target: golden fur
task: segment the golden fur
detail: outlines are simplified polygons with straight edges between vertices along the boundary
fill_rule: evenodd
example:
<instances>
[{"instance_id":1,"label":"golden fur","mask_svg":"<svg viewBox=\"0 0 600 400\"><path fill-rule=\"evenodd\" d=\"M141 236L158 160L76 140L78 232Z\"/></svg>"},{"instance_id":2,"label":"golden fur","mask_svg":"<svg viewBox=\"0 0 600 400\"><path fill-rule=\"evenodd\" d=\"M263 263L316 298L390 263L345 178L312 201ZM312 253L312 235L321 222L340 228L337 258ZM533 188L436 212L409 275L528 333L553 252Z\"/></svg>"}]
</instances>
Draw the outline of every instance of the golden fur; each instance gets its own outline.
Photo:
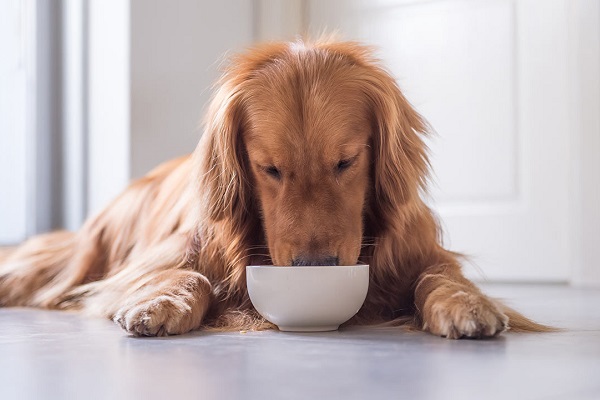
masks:
<instances>
[{"instance_id":1,"label":"golden fur","mask_svg":"<svg viewBox=\"0 0 600 400\"><path fill-rule=\"evenodd\" d=\"M27 306L77 310L110 318L134 335L181 334L200 327L230 329L272 327L253 311L245 286L245 265L272 262L277 265L330 264L348 265L358 262L371 264L370 289L364 306L350 324L374 324L413 319L418 328L449 338L494 336L508 328L537 332L546 329L482 294L476 286L462 276L458 255L440 247L438 222L421 199L428 173L428 160L423 139L428 127L402 94L392 77L380 67L367 48L355 43L322 41L308 44L301 42L266 44L234 58L218 85L210 108L203 137L193 155L165 163L132 184L101 213L89 219L78 233L58 232L34 237L18 248L0 253L0 306Z\"/></svg>"}]
</instances>

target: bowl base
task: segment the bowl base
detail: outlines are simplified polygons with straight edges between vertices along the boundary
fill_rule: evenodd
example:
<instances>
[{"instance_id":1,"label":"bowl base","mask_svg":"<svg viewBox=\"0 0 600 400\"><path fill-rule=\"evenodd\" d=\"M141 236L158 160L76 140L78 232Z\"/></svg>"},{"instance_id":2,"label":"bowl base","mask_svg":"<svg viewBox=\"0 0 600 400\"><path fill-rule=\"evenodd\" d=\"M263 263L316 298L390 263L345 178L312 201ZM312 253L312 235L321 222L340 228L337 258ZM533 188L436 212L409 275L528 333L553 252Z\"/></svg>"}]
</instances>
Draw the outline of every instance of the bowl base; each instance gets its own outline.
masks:
<instances>
[{"instance_id":1,"label":"bowl base","mask_svg":"<svg viewBox=\"0 0 600 400\"><path fill-rule=\"evenodd\" d=\"M338 329L340 325L325 325L321 326L278 326L278 330L285 332L319 332L334 331Z\"/></svg>"}]
</instances>

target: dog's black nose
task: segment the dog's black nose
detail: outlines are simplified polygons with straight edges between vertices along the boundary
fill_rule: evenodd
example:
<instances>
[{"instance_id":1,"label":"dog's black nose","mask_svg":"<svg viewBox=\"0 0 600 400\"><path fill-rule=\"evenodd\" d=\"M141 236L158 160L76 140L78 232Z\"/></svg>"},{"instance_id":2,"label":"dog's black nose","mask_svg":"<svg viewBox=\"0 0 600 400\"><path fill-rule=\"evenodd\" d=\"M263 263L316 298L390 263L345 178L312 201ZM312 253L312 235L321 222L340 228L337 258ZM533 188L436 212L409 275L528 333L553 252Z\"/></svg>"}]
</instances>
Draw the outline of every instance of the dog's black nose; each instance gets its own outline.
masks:
<instances>
[{"instance_id":1,"label":"dog's black nose","mask_svg":"<svg viewBox=\"0 0 600 400\"><path fill-rule=\"evenodd\" d=\"M328 256L321 256L323 257L315 256L300 256L292 259L292 266L335 266L339 265L339 261L338 257Z\"/></svg>"}]
</instances>

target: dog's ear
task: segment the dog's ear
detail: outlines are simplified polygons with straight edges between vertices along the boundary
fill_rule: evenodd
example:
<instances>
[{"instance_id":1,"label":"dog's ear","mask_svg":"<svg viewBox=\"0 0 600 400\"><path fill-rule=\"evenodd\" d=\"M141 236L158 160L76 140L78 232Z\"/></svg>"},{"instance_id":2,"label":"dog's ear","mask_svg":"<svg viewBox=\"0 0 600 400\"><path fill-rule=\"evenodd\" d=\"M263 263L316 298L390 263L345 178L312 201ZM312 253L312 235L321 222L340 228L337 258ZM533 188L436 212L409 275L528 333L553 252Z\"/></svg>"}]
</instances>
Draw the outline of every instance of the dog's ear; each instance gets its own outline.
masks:
<instances>
[{"instance_id":1,"label":"dog's ear","mask_svg":"<svg viewBox=\"0 0 600 400\"><path fill-rule=\"evenodd\" d=\"M203 195L203 205L208 217L212 220L217 221L226 218L239 220L241 215L248 210L251 192L247 174L248 170L245 164L245 156L241 138L244 118L239 89L234 81L225 81L220 86L215 94L210 107L205 125L205 131L198 147L196 161L200 164L197 169L201 174L199 181L200 186L199 190Z\"/></svg>"},{"instance_id":2,"label":"dog's ear","mask_svg":"<svg viewBox=\"0 0 600 400\"><path fill-rule=\"evenodd\" d=\"M230 60L230 66L217 83L216 90L210 106L205 123L205 130L195 154L196 170L201 174L196 181L200 184L199 192L203 195L203 209L207 217L215 221L227 218L234 224L243 225L251 215L255 216L250 171L242 136L245 128L246 118L245 104L252 99L247 99L247 84L254 74L267 63L272 61L285 51L285 44L275 43L254 48Z\"/></svg>"},{"instance_id":3,"label":"dog's ear","mask_svg":"<svg viewBox=\"0 0 600 400\"><path fill-rule=\"evenodd\" d=\"M369 102L373 133L372 137L373 163L374 202L375 212L379 218L387 220L391 217L390 213L397 213L403 205L417 198L425 187L428 178L429 164L427 149L423 139L428 130L427 124L402 94L394 79L384 70L375 64L371 64L364 75L364 90Z\"/></svg>"}]
</instances>

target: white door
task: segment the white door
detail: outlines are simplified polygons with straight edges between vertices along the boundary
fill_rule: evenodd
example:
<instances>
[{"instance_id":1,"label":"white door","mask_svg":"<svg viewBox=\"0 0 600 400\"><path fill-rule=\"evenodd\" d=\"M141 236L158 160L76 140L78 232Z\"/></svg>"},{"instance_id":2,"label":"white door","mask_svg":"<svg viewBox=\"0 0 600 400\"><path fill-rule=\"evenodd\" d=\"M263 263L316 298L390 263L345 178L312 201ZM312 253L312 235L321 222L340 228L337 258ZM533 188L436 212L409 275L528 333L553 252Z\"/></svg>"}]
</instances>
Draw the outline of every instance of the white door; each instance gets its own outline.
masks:
<instances>
[{"instance_id":1,"label":"white door","mask_svg":"<svg viewBox=\"0 0 600 400\"><path fill-rule=\"evenodd\" d=\"M312 34L337 29L344 38L364 41L379 47L378 55L395 76L408 99L432 125L438 135L430 141L435 184L431 185L432 205L440 215L445 231L445 243L450 248L470 255L479 269L467 266L466 273L474 279L513 281L567 281L569 277L569 100L567 38L567 0L466 0L422 1L410 0L348 1L344 0L326 1L313 0L308 2L308 27Z\"/></svg>"}]
</instances>

